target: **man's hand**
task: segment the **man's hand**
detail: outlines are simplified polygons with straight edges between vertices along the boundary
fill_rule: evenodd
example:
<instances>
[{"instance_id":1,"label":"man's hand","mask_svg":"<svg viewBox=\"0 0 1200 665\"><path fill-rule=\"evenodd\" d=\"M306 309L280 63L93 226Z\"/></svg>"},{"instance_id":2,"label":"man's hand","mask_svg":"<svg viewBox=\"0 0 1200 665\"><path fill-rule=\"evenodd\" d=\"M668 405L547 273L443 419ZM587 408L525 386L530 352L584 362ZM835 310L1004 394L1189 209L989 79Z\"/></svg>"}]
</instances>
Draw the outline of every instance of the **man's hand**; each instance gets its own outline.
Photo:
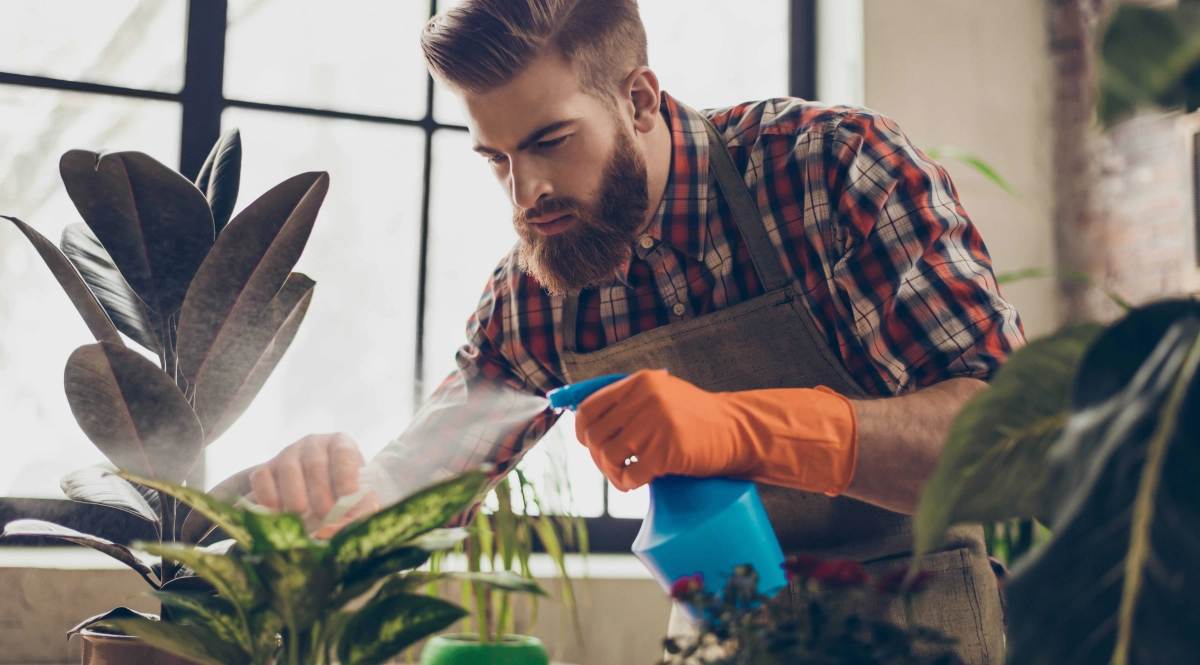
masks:
<instances>
[{"instance_id":1,"label":"man's hand","mask_svg":"<svg viewBox=\"0 0 1200 665\"><path fill-rule=\"evenodd\" d=\"M274 458L256 469L249 478L258 504L271 509L297 513L303 516L308 527L315 528L331 510L338 498L359 492L359 470L365 463L360 451L353 440L344 433L309 435L289 446ZM379 510L378 498L372 492L338 521L321 529L316 536L326 537L356 518Z\"/></svg>"}]
</instances>

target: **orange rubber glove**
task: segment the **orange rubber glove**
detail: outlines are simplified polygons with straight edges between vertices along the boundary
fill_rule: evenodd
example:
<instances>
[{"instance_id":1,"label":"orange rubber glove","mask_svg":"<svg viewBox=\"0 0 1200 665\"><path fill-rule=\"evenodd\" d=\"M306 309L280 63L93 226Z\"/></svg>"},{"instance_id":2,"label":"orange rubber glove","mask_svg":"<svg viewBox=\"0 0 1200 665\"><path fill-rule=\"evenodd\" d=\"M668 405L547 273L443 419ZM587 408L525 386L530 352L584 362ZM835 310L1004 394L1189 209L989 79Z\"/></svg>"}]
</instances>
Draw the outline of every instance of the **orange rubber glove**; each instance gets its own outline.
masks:
<instances>
[{"instance_id":1,"label":"orange rubber glove","mask_svg":"<svg viewBox=\"0 0 1200 665\"><path fill-rule=\"evenodd\" d=\"M857 453L857 424L855 408L847 398L823 386L815 389L766 389L736 392L710 393L661 370L642 370L587 397L577 409L576 434L607 478L621 491L630 491L664 475L741 478L834 496L844 491L853 477Z\"/></svg>"}]
</instances>

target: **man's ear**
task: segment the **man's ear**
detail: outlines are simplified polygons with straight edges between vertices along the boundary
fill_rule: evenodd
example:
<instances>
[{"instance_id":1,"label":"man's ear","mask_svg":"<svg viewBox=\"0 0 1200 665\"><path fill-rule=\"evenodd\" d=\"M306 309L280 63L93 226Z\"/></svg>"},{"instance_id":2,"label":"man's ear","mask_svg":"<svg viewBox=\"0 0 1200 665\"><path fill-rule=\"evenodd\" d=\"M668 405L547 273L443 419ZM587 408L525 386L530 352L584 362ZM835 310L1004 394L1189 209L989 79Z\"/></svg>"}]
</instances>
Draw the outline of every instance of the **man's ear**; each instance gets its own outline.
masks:
<instances>
[{"instance_id":1,"label":"man's ear","mask_svg":"<svg viewBox=\"0 0 1200 665\"><path fill-rule=\"evenodd\" d=\"M635 130L642 133L648 133L654 128L660 117L660 89L657 77L652 70L644 66L639 66L632 71L626 79L621 90L632 105L633 112L632 121Z\"/></svg>"}]
</instances>

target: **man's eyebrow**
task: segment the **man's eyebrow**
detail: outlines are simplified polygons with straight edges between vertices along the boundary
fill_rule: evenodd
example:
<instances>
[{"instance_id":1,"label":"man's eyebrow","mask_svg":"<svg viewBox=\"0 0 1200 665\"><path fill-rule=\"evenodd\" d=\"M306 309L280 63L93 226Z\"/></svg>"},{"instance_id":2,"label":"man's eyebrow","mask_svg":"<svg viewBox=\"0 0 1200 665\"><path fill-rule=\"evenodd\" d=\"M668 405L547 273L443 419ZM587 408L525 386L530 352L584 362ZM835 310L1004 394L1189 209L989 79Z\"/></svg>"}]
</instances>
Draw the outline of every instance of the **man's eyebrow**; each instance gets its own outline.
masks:
<instances>
[{"instance_id":1,"label":"man's eyebrow","mask_svg":"<svg viewBox=\"0 0 1200 665\"><path fill-rule=\"evenodd\" d=\"M516 149L518 151L522 151L528 148L548 134L552 133L575 123L577 119L573 118L554 122L537 129L519 143ZM502 153L498 150L482 145L474 145L473 150L480 153L490 155L497 155Z\"/></svg>"}]
</instances>

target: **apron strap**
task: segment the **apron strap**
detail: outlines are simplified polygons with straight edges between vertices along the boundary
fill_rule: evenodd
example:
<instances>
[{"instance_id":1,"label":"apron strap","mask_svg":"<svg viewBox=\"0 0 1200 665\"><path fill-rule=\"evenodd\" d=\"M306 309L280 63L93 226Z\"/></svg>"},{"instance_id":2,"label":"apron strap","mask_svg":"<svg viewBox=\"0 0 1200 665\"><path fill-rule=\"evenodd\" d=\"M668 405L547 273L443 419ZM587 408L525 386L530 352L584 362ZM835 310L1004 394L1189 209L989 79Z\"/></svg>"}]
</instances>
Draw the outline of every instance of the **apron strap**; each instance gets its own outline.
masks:
<instances>
[{"instance_id":1,"label":"apron strap","mask_svg":"<svg viewBox=\"0 0 1200 665\"><path fill-rule=\"evenodd\" d=\"M726 142L707 117L701 115L707 130L709 141L709 164L716 177L717 183L733 214L739 231L749 251L756 273L766 293L786 286L787 278L777 251L768 234L759 211L729 153ZM562 310L563 351L576 352L576 337L578 321L578 293L569 293L564 298Z\"/></svg>"},{"instance_id":2,"label":"apron strap","mask_svg":"<svg viewBox=\"0 0 1200 665\"><path fill-rule=\"evenodd\" d=\"M709 164L716 176L718 183L735 218L739 230L751 256L758 277L766 293L786 286L787 278L777 251L769 237L760 213L745 184L743 177L734 164L725 141L707 117L701 115L707 129L709 140Z\"/></svg>"}]
</instances>

